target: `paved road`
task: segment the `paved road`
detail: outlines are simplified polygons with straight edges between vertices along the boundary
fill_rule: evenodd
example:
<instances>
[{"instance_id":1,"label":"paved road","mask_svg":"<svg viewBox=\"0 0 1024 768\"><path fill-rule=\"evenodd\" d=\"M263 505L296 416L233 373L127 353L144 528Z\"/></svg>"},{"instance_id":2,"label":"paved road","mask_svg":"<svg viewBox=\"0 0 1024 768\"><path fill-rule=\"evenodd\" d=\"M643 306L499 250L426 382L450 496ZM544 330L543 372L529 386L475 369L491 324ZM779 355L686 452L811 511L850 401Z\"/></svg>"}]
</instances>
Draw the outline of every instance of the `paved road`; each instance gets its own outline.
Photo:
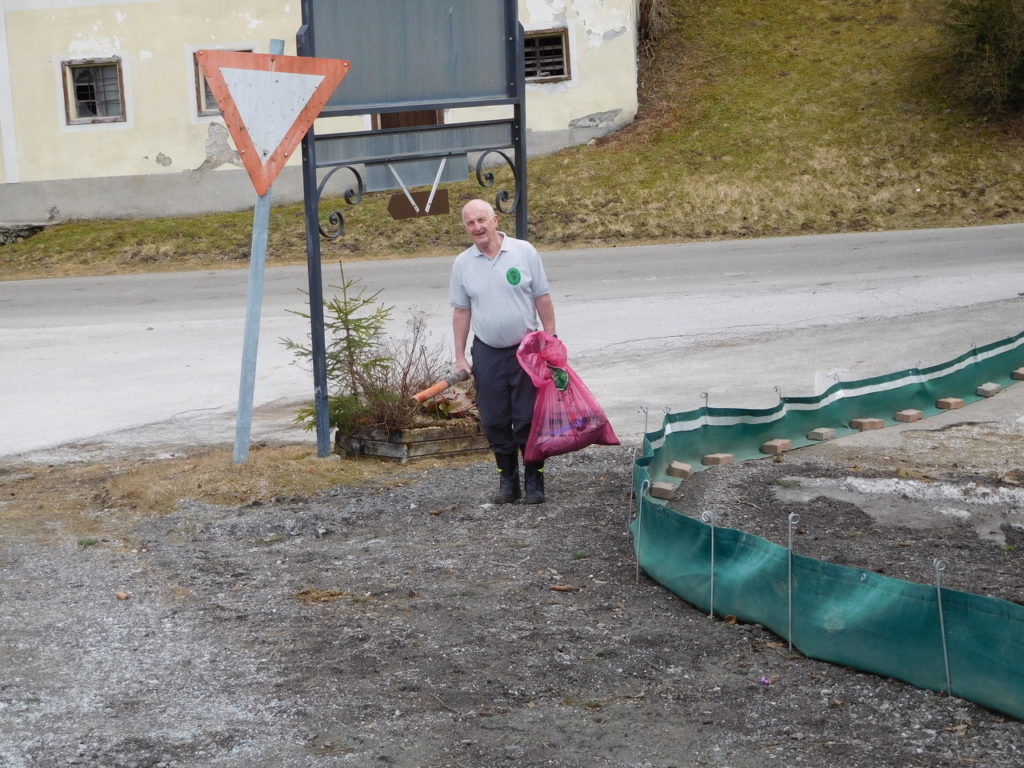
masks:
<instances>
[{"instance_id":1,"label":"paved road","mask_svg":"<svg viewBox=\"0 0 1024 768\"><path fill-rule=\"evenodd\" d=\"M635 442L645 427L660 424L663 409L688 410L707 401L716 406L762 407L785 395L812 394L832 376L854 379L947 360L965 350L1024 330L1024 224L995 227L856 234L552 252L544 254L559 317L559 333L570 349L570 361L606 408L622 439ZM0 282L0 456L34 452L38 459L57 446L95 441L147 448L176 443L233 442L247 277L244 270L157 275ZM311 377L279 342L282 337L304 338L308 326L292 311L304 309L305 268L267 270L256 393L253 439L315 438L289 424L297 403L311 398ZM399 335L411 312L424 312L434 341L450 345L449 311L446 301L449 258L352 263L345 270L395 308L392 332ZM326 285L338 285L337 265L327 265Z\"/></svg>"}]
</instances>

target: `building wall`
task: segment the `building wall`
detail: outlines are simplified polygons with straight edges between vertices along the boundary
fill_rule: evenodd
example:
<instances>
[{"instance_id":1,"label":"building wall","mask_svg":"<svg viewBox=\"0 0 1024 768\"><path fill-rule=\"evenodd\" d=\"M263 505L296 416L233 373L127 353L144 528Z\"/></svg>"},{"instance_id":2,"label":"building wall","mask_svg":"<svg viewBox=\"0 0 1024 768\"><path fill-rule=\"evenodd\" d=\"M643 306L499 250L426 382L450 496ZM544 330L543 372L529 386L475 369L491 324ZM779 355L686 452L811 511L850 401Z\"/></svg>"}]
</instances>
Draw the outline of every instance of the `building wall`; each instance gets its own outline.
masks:
<instances>
[{"instance_id":1,"label":"building wall","mask_svg":"<svg viewBox=\"0 0 1024 768\"><path fill-rule=\"evenodd\" d=\"M295 35L301 17L298 0L221 0L215 4L207 0L0 0L0 223L237 210L252 206L253 192L220 118L197 115L193 53L200 48L244 48L266 53L271 38L284 39L286 54L295 55ZM519 0L520 19L527 32L562 27L568 29L572 78L566 81L527 86L528 152L541 153L583 142L621 127L633 119L636 109L636 0ZM79 126L66 124L61 62L65 60L120 57L124 81L126 121ZM297 164L287 168L273 188L275 201L301 199L301 181ZM333 120L330 129L369 128L369 116ZM447 117L452 121L479 119L481 110L462 110Z\"/></svg>"},{"instance_id":2,"label":"building wall","mask_svg":"<svg viewBox=\"0 0 1024 768\"><path fill-rule=\"evenodd\" d=\"M604 135L631 122L637 110L637 72L636 68L637 26L636 0L520 0L520 18L526 32L565 27L569 32L571 79L563 82L527 85L527 117L531 138L531 149L546 151L582 143L596 136Z\"/></svg>"}]
</instances>

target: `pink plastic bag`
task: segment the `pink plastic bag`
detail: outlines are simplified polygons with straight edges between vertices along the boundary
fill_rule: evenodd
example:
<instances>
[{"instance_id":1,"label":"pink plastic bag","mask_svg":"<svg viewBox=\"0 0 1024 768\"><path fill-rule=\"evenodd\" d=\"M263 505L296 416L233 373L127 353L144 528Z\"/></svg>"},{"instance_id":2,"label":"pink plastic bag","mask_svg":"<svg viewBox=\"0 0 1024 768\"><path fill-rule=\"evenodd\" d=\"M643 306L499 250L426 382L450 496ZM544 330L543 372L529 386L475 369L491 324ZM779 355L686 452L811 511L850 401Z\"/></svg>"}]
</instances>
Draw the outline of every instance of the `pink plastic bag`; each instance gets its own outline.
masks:
<instances>
[{"instance_id":1,"label":"pink plastic bag","mask_svg":"<svg viewBox=\"0 0 1024 768\"><path fill-rule=\"evenodd\" d=\"M618 445L619 441L602 408L575 372L568 366L565 345L558 339L542 331L536 331L526 335L516 353L520 363L537 388L531 431L524 453L524 460L530 462L541 461L548 457L575 451L592 444Z\"/></svg>"}]
</instances>

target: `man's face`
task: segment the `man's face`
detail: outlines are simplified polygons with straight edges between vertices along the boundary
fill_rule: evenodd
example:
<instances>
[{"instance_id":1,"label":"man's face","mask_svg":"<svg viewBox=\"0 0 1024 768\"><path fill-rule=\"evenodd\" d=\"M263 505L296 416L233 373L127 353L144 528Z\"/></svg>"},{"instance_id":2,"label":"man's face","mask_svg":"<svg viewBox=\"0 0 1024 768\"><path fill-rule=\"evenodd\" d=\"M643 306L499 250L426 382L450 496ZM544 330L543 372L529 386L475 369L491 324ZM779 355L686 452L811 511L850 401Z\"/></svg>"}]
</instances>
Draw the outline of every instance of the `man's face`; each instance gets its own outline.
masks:
<instances>
[{"instance_id":1,"label":"man's face","mask_svg":"<svg viewBox=\"0 0 1024 768\"><path fill-rule=\"evenodd\" d=\"M485 206L475 205L468 205L463 212L463 225L477 247L481 247L491 242L497 237L498 218L497 214L492 214Z\"/></svg>"}]
</instances>

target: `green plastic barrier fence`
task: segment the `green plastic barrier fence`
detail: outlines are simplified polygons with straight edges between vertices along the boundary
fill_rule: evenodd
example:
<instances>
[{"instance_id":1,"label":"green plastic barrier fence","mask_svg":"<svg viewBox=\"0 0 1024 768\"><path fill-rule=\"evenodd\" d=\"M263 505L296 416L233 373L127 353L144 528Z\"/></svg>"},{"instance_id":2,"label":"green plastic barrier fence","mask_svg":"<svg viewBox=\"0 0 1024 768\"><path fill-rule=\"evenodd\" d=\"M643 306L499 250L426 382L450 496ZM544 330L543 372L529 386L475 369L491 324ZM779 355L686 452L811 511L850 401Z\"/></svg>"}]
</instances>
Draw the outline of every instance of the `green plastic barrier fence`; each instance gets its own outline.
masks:
<instances>
[{"instance_id":1,"label":"green plastic barrier fence","mask_svg":"<svg viewBox=\"0 0 1024 768\"><path fill-rule=\"evenodd\" d=\"M634 464L634 487L639 503L631 528L638 563L647 574L686 601L707 612L760 624L793 643L804 655L899 679L926 689L947 692L1024 720L1024 607L1010 602L941 587L941 563L936 563L936 584L922 585L792 554L785 548L754 535L682 515L646 493L652 481L680 482L664 473L671 461L685 461L700 470L703 455L727 451L740 460L764 457L759 447L769 439L789 438L795 447L811 443L805 434L822 426L836 430L837 435L853 432L849 424L855 418L879 418L894 424L893 413L912 408L934 416L938 398L958 397L969 403L980 398L974 391L984 383L1013 384L1011 373L1024 365L1024 333L975 349L943 364L852 382L839 382L815 397L782 398L775 408L752 410L708 407L666 416L661 429L644 436L643 453Z\"/></svg>"}]
</instances>

